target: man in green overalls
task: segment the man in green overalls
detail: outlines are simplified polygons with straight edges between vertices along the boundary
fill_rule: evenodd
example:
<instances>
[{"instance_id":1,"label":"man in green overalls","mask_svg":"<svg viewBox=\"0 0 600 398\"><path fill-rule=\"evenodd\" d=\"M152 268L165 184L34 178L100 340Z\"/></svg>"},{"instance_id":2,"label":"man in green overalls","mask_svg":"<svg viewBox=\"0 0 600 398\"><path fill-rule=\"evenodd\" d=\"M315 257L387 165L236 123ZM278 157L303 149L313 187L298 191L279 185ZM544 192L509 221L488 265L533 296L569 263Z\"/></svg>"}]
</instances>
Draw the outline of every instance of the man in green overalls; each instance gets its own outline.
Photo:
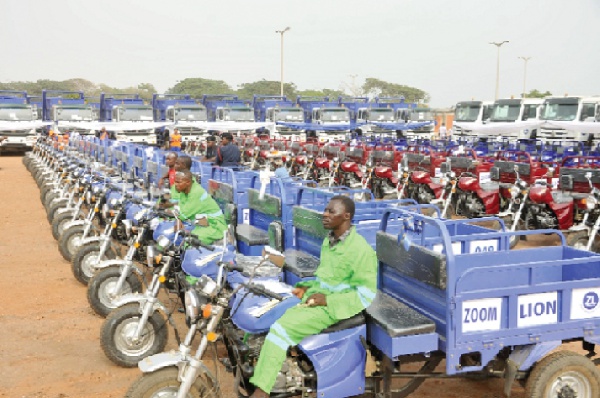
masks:
<instances>
[{"instance_id":1,"label":"man in green overalls","mask_svg":"<svg viewBox=\"0 0 600 398\"><path fill-rule=\"evenodd\" d=\"M192 234L197 236L204 244L210 244L218 240L223 239L227 226L223 213L216 202L195 180L190 170L181 170L176 173L174 186L178 194L177 202L179 206L179 212L178 219L182 221L196 221L196 226L192 232ZM203 215L203 219L197 219L196 215Z\"/></svg>"},{"instance_id":2,"label":"man in green overalls","mask_svg":"<svg viewBox=\"0 0 600 398\"><path fill-rule=\"evenodd\" d=\"M316 280L298 282L292 292L302 300L302 304L288 309L281 318L272 325L263 345L251 382L257 387L251 398L268 397L284 361L289 347L296 345L306 337L317 334L324 329L342 320L350 318L368 307L375 297L377 281L377 258L375 252L363 237L359 235L351 224L355 209L354 201L345 196L335 196L329 202L323 213L323 227L331 231L324 240L321 249L320 264L316 272Z\"/></svg>"}]
</instances>

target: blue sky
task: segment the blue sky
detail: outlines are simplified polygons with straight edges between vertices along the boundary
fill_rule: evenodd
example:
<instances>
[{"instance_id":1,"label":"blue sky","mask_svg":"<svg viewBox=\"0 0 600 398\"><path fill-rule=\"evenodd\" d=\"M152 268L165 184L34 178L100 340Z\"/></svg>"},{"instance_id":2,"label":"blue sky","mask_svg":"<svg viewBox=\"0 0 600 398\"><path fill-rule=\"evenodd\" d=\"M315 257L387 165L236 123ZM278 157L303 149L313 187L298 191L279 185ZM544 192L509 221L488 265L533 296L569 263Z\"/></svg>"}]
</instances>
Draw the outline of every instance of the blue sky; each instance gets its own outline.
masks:
<instances>
[{"instance_id":1,"label":"blue sky","mask_svg":"<svg viewBox=\"0 0 600 398\"><path fill-rule=\"evenodd\" d=\"M600 1L596 0L419 0L327 0L286 1L282 0L228 1L176 0L172 1L144 0L134 1L120 0L84 1L78 0L3 0L0 16L0 49L3 61L0 71L0 82L45 79L60 80L77 77L114 86L129 86L143 82L151 82L161 92L187 76L224 80L232 86L261 79L280 80L280 35L274 32L290 25L291 30L285 34L285 80L293 82L301 89L342 88L355 82L359 86L367 76L419 88L430 93L432 107L446 107L467 99L494 100L497 49L488 42L510 40L500 50L500 97L519 96L523 86L524 62L518 56L532 57L527 66L527 90L534 88L556 94L600 95Z\"/></svg>"}]
</instances>

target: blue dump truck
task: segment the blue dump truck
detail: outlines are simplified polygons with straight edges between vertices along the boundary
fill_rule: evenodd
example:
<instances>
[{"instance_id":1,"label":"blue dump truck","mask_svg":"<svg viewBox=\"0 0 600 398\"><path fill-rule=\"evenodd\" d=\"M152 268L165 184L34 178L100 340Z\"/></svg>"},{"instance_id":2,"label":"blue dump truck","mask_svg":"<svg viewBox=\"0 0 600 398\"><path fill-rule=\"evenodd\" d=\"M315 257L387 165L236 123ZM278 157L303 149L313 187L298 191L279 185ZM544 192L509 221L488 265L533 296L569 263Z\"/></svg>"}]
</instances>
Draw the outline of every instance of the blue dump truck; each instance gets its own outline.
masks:
<instances>
[{"instance_id":1,"label":"blue dump truck","mask_svg":"<svg viewBox=\"0 0 600 398\"><path fill-rule=\"evenodd\" d=\"M201 103L206 107L207 113L207 118L209 122L254 122L254 111L250 105L250 101L241 100L235 95L224 94L220 95L208 95L204 94Z\"/></svg>"},{"instance_id":2,"label":"blue dump truck","mask_svg":"<svg viewBox=\"0 0 600 398\"><path fill-rule=\"evenodd\" d=\"M94 107L86 101L83 91L42 90L42 119L48 122L52 122L52 126L58 133L67 130L76 132L81 135L86 135L93 134L93 131L89 124L98 120L97 116L97 112L94 112Z\"/></svg>"},{"instance_id":3,"label":"blue dump truck","mask_svg":"<svg viewBox=\"0 0 600 398\"><path fill-rule=\"evenodd\" d=\"M156 138L153 117L153 111L152 106L148 104L137 94L111 94L101 93L100 100L100 122L108 123L107 130L114 131L118 140L152 145L156 145Z\"/></svg>"},{"instance_id":4,"label":"blue dump truck","mask_svg":"<svg viewBox=\"0 0 600 398\"><path fill-rule=\"evenodd\" d=\"M256 122L271 122L276 124L275 131L271 132L274 137L281 136L289 136L294 135L297 131L287 126L277 123L282 122L302 123L304 120L303 108L294 105L294 103L285 96L254 95L252 104L254 109L254 114Z\"/></svg>"},{"instance_id":5,"label":"blue dump truck","mask_svg":"<svg viewBox=\"0 0 600 398\"><path fill-rule=\"evenodd\" d=\"M340 96L338 99L338 105L345 107L349 110L351 123L356 124L355 131L358 135L384 134L393 132L393 130L385 126L386 123L391 124L396 122L394 109L389 104L372 102L369 101L368 97L344 97Z\"/></svg>"},{"instance_id":6,"label":"blue dump truck","mask_svg":"<svg viewBox=\"0 0 600 398\"><path fill-rule=\"evenodd\" d=\"M350 121L350 111L336 102L329 101L329 97L306 97L297 96L296 104L304 110L304 123L278 123L305 132L308 137L316 137L323 142L337 140L345 140L348 136L353 126Z\"/></svg>"},{"instance_id":7,"label":"blue dump truck","mask_svg":"<svg viewBox=\"0 0 600 398\"><path fill-rule=\"evenodd\" d=\"M26 92L22 91L0 90L0 136L7 137L0 145L0 153L9 152L23 152L30 149L35 142L37 134L35 129L39 127L36 122L40 119L38 115L37 105L34 103L30 103Z\"/></svg>"},{"instance_id":8,"label":"blue dump truck","mask_svg":"<svg viewBox=\"0 0 600 398\"><path fill-rule=\"evenodd\" d=\"M202 104L200 100L194 99L188 94L153 94L152 106L155 122L172 122L173 126L166 128L159 128L156 130L157 136L157 142L160 147L164 143L165 129L171 134L174 127L178 128L184 142L196 139L206 131L205 126L207 119L207 108Z\"/></svg>"}]
</instances>

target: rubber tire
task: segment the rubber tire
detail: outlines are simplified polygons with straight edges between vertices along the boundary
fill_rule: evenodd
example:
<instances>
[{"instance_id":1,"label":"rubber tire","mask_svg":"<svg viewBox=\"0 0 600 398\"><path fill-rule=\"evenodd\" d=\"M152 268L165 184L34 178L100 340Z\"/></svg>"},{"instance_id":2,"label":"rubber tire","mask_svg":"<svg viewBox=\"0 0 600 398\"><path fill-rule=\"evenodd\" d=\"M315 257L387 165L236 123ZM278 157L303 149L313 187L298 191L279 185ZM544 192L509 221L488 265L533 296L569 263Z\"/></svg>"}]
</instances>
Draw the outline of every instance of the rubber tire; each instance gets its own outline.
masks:
<instances>
[{"instance_id":1,"label":"rubber tire","mask_svg":"<svg viewBox=\"0 0 600 398\"><path fill-rule=\"evenodd\" d=\"M53 238L58 241L65 230L64 225L72 220L73 216L73 212L68 212L57 215L53 220L51 226Z\"/></svg>"},{"instance_id":2,"label":"rubber tire","mask_svg":"<svg viewBox=\"0 0 600 398\"><path fill-rule=\"evenodd\" d=\"M116 307L107 305L106 301L102 300L101 294L106 288L107 281L116 283L121 275L120 267L116 266L111 266L101 270L92 277L88 283L87 298L90 305L94 312L104 318L106 318ZM138 292L142 292L142 284L136 275L133 273L126 278L125 283L130 288L122 293Z\"/></svg>"},{"instance_id":3,"label":"rubber tire","mask_svg":"<svg viewBox=\"0 0 600 398\"><path fill-rule=\"evenodd\" d=\"M45 197L54 189L54 185L49 183L45 183L40 189L40 199L42 203L45 203Z\"/></svg>"},{"instance_id":4,"label":"rubber tire","mask_svg":"<svg viewBox=\"0 0 600 398\"><path fill-rule=\"evenodd\" d=\"M100 250L99 244L95 242L82 246L74 256L71 262L71 267L73 274L78 281L84 285L88 284L93 275L88 275L81 267L81 263L85 260L87 256L91 256L95 251L96 257ZM110 247L105 254L104 258L100 259L103 260L114 259L115 257L114 253Z\"/></svg>"},{"instance_id":5,"label":"rubber tire","mask_svg":"<svg viewBox=\"0 0 600 398\"><path fill-rule=\"evenodd\" d=\"M71 239L75 239L78 237L76 236L83 237L84 227L80 225L70 227L64 231L59 240L58 245L59 251L64 259L70 262L75 253L72 253L69 249Z\"/></svg>"},{"instance_id":6,"label":"rubber tire","mask_svg":"<svg viewBox=\"0 0 600 398\"><path fill-rule=\"evenodd\" d=\"M546 356L535 365L528 378L526 385L526 397L535 398L544 398L549 396L547 390L551 388L555 380L562 375L564 376L567 372L577 372L582 377L586 378L591 385L591 396L575 395L579 398L595 398L600 396L600 372L595 366L591 360L579 354L569 351L559 351Z\"/></svg>"},{"instance_id":7,"label":"rubber tire","mask_svg":"<svg viewBox=\"0 0 600 398\"><path fill-rule=\"evenodd\" d=\"M121 352L115 346L115 341L114 337L122 323L140 316L139 310L140 306L139 303L130 303L115 309L109 314L101 328L100 337L101 347L108 359L119 366L126 367L133 367L137 366L138 362L149 356L163 352L168 340L168 329L166 321L160 313L156 311L148 318L147 325L151 329L154 334L154 340L149 348L139 355L128 355Z\"/></svg>"},{"instance_id":8,"label":"rubber tire","mask_svg":"<svg viewBox=\"0 0 600 398\"><path fill-rule=\"evenodd\" d=\"M157 393L161 392L161 389L165 388L164 392L174 391L175 395L180 384L178 377L179 371L177 367L169 366L150 373L143 374L134 382L126 393L125 398L157 398ZM186 398L217 398L217 391L213 391L213 386L210 379L206 379L202 376L198 376L192 385L191 389Z\"/></svg>"},{"instance_id":9,"label":"rubber tire","mask_svg":"<svg viewBox=\"0 0 600 398\"><path fill-rule=\"evenodd\" d=\"M46 211L47 213L49 209L53 204L58 203L58 200L66 201L68 199L64 198L61 199L61 195L58 193L53 193L48 195L43 204Z\"/></svg>"},{"instance_id":10,"label":"rubber tire","mask_svg":"<svg viewBox=\"0 0 600 398\"><path fill-rule=\"evenodd\" d=\"M59 209L66 208L68 203L68 199L61 199L60 201L56 202L49 207L47 213L47 218L49 223L52 224L53 221L56 215L57 210Z\"/></svg>"},{"instance_id":11,"label":"rubber tire","mask_svg":"<svg viewBox=\"0 0 600 398\"><path fill-rule=\"evenodd\" d=\"M577 243L583 243L582 247L579 248L582 250L586 250L585 247L588 243L589 235L588 231L580 231L569 234L567 238L567 245L575 248ZM592 243L592 250L594 245Z\"/></svg>"}]
</instances>

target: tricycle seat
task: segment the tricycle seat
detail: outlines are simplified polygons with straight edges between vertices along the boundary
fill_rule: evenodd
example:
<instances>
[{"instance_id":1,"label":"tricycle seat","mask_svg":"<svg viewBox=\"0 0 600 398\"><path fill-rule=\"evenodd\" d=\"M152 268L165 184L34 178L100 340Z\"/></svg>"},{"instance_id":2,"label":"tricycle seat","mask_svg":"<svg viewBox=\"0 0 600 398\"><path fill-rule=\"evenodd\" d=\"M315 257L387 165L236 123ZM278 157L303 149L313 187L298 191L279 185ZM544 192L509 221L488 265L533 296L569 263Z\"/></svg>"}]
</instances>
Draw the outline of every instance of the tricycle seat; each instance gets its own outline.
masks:
<instances>
[{"instance_id":1,"label":"tricycle seat","mask_svg":"<svg viewBox=\"0 0 600 398\"><path fill-rule=\"evenodd\" d=\"M316 270L319 264L319 259L305 252L293 249L289 249L284 252L285 260L284 269L301 278L309 277L313 277Z\"/></svg>"},{"instance_id":2,"label":"tricycle seat","mask_svg":"<svg viewBox=\"0 0 600 398\"><path fill-rule=\"evenodd\" d=\"M367 309L368 316L377 324L384 329L387 334L392 337L431 333L435 331L435 324L432 320L412 309L411 308L386 294L379 291L371 304Z\"/></svg>"},{"instance_id":3,"label":"tricycle seat","mask_svg":"<svg viewBox=\"0 0 600 398\"><path fill-rule=\"evenodd\" d=\"M240 240L250 246L268 245L269 241L268 232L251 225L247 224L238 224L236 228L236 236L238 240Z\"/></svg>"}]
</instances>

